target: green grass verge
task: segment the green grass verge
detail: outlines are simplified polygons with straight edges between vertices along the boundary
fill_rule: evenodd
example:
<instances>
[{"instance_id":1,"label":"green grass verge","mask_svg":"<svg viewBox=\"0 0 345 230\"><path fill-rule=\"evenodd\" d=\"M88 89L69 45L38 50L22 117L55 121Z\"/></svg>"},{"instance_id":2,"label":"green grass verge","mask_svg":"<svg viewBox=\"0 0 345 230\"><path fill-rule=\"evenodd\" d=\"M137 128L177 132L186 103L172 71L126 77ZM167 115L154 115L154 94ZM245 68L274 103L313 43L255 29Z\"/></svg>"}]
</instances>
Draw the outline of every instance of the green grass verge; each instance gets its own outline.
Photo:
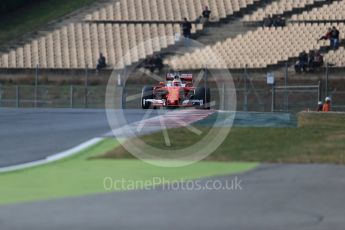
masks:
<instances>
[{"instance_id":1,"label":"green grass verge","mask_svg":"<svg viewBox=\"0 0 345 230\"><path fill-rule=\"evenodd\" d=\"M25 7L19 9L9 14L0 16L0 45L25 34L25 33L33 31L42 26L53 20L57 19L82 7L97 1L98 0L45 0L43 1L35 2Z\"/></svg>"},{"instance_id":2,"label":"green grass verge","mask_svg":"<svg viewBox=\"0 0 345 230\"><path fill-rule=\"evenodd\" d=\"M237 128L233 129L227 139L209 159L215 160L248 161L288 163L329 163L344 164L345 134L345 130L341 129L310 127L308 128Z\"/></svg>"},{"instance_id":3,"label":"green grass verge","mask_svg":"<svg viewBox=\"0 0 345 230\"><path fill-rule=\"evenodd\" d=\"M220 147L211 155L206 159L213 161L251 162L306 163L326 163L345 164L345 130L342 126L336 127L325 127L310 126L298 128L233 128ZM200 138L196 135L191 135L189 131L179 128L168 130L169 135L173 149L178 149L196 143ZM166 148L163 136L160 132L143 137L143 141L158 148ZM121 146L98 157L103 158L129 158L132 156ZM202 127L197 127L205 133L207 130Z\"/></svg>"},{"instance_id":4,"label":"green grass verge","mask_svg":"<svg viewBox=\"0 0 345 230\"><path fill-rule=\"evenodd\" d=\"M99 193L107 192L103 187L104 178L109 177L115 180L119 180L123 178L127 180L140 181L152 181L155 177L163 178L168 181L172 180L193 179L241 172L252 169L258 164L254 163L231 163L209 162L200 162L189 166L178 168L163 168L150 165L138 160L133 159L121 160L90 160L90 157L109 151L119 145L116 141L108 139L93 147L84 151L73 157L50 164L38 167L10 173L0 174L0 204L5 204L39 200Z\"/></svg>"},{"instance_id":5,"label":"green grass verge","mask_svg":"<svg viewBox=\"0 0 345 230\"><path fill-rule=\"evenodd\" d=\"M326 113L314 112L300 112L298 115L298 126L301 127L324 127L340 129L341 128L345 130L345 113L343 112L330 112Z\"/></svg>"}]
</instances>

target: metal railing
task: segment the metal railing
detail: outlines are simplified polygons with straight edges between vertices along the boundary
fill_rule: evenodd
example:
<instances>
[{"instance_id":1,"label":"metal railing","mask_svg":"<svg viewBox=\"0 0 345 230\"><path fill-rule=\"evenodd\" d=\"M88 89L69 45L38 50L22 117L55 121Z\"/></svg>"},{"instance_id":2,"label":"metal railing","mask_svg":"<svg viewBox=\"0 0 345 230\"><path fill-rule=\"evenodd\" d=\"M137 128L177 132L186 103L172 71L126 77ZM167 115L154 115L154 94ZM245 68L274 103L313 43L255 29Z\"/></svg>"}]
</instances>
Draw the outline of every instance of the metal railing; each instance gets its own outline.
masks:
<instances>
[{"instance_id":1,"label":"metal railing","mask_svg":"<svg viewBox=\"0 0 345 230\"><path fill-rule=\"evenodd\" d=\"M37 86L31 85L14 85L8 86L0 85L0 107L27 108L105 108L105 103L106 85L90 86L87 87L83 86L64 85L60 86L42 85ZM272 88L268 87L244 88L236 88L237 100L237 111L284 112L297 112L303 110L312 110L316 109L318 100L320 100L320 95L318 85L308 86L301 86L276 86L274 92L274 98L272 98ZM329 94L332 98L333 109L336 111L345 111L345 91L330 91ZM228 89L221 89L211 88L212 100L217 100L218 109L222 109L222 101L227 99L221 97L223 91ZM142 88L142 85L134 85L127 88L128 96L139 94ZM127 108L140 108L140 98L137 99L126 105Z\"/></svg>"},{"instance_id":2,"label":"metal railing","mask_svg":"<svg viewBox=\"0 0 345 230\"><path fill-rule=\"evenodd\" d=\"M74 85L66 86L46 86L17 85L13 86L0 86L0 107L14 107L18 108L33 107L38 107L43 108L47 107L52 108L104 108L105 86L72 86Z\"/></svg>"}]
</instances>

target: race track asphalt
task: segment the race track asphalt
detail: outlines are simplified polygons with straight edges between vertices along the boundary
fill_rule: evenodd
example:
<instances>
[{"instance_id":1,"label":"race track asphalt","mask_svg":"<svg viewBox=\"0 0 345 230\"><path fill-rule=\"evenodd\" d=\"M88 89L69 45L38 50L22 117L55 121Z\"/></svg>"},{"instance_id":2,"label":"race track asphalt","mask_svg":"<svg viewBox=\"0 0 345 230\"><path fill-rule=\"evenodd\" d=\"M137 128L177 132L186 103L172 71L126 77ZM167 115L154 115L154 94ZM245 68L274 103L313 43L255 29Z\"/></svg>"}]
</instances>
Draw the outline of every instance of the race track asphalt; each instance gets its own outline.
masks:
<instances>
[{"instance_id":1,"label":"race track asphalt","mask_svg":"<svg viewBox=\"0 0 345 230\"><path fill-rule=\"evenodd\" d=\"M93 138L98 137L110 132L110 128L107 121L106 115L104 110L85 109L0 109L0 167L15 165L43 159L48 156L67 150ZM127 121L130 123L140 120L144 115L143 110L126 110L125 112ZM155 117L155 112L150 115Z\"/></svg>"},{"instance_id":2,"label":"race track asphalt","mask_svg":"<svg viewBox=\"0 0 345 230\"><path fill-rule=\"evenodd\" d=\"M341 166L321 165L263 165L252 171L234 176L225 176L211 179L220 181L224 185L227 180L229 185L237 177L242 189L232 190L182 191L166 190L161 187L151 191L118 192L88 196L5 206L0 206L0 227L4 230L15 230L19 229L34 230L58 230L62 229L85 230L112 230L116 229L127 230L160 230L164 229L209 230L232 230L323 230L327 229L338 230L344 229L345 223L344 193L345 189L345 167ZM201 184L207 183L204 179Z\"/></svg>"},{"instance_id":3,"label":"race track asphalt","mask_svg":"<svg viewBox=\"0 0 345 230\"><path fill-rule=\"evenodd\" d=\"M0 108L0 168L40 160L52 155L72 148L84 142L96 137L113 135L109 126L105 110L89 109L10 109ZM227 117L236 115L234 122L235 126L268 126L277 127L290 125L291 119L289 114L276 113L221 112L220 116ZM126 120L127 124L133 124L134 131L137 128L136 123L144 118L148 119L167 112L163 110L154 110L146 111L139 109L128 109L122 111ZM152 127L146 126L140 134L146 134L160 130L162 127ZM121 121L117 128L125 128ZM180 117L184 122L187 118ZM231 124L220 123L222 126ZM210 116L211 123L214 122ZM204 121L208 124L210 122Z\"/></svg>"}]
</instances>

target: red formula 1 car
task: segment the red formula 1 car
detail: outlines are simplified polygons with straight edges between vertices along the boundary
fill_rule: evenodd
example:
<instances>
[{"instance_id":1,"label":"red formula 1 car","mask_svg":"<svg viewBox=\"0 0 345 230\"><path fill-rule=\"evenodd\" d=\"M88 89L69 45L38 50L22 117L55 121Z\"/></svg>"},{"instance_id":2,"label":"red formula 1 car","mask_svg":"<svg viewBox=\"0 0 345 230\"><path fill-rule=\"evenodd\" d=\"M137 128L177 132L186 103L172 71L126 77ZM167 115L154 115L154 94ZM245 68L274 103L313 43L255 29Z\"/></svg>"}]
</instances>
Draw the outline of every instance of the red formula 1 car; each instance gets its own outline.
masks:
<instances>
[{"instance_id":1,"label":"red formula 1 car","mask_svg":"<svg viewBox=\"0 0 345 230\"><path fill-rule=\"evenodd\" d=\"M144 86L142 90L142 94L141 101L143 109L156 108L167 107L165 108L193 107L206 109L210 109L210 89L203 87L195 87L193 84L193 75L191 74L168 73L166 76L166 82L160 82L159 85L151 86Z\"/></svg>"}]
</instances>

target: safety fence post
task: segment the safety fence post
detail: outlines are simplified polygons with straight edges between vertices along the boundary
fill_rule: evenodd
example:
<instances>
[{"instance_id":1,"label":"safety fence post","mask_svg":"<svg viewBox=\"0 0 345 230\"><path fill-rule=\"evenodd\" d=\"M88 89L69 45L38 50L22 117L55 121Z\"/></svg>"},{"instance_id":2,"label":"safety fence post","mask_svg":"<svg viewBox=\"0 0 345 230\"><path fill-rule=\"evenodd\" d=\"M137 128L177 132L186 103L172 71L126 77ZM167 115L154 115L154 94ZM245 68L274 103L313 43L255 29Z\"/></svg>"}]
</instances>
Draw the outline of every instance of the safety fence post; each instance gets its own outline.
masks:
<instances>
[{"instance_id":1,"label":"safety fence post","mask_svg":"<svg viewBox=\"0 0 345 230\"><path fill-rule=\"evenodd\" d=\"M289 108L289 100L288 102L289 96L289 92L287 88L288 82L288 63L286 63L285 66L285 77L284 81L285 85L284 94L284 108L285 112L288 112Z\"/></svg>"},{"instance_id":2,"label":"safety fence post","mask_svg":"<svg viewBox=\"0 0 345 230\"><path fill-rule=\"evenodd\" d=\"M247 82L248 78L247 65L246 65L244 69L244 98L243 107L243 111L248 111L248 91Z\"/></svg>"},{"instance_id":3,"label":"safety fence post","mask_svg":"<svg viewBox=\"0 0 345 230\"><path fill-rule=\"evenodd\" d=\"M84 98L84 107L87 108L88 108L88 92L89 94L88 89L88 65L86 65L85 70L85 82L83 83L85 83L84 87L85 85L84 90L85 91Z\"/></svg>"},{"instance_id":4,"label":"safety fence post","mask_svg":"<svg viewBox=\"0 0 345 230\"><path fill-rule=\"evenodd\" d=\"M70 108L73 108L74 106L74 88L72 84L70 87Z\"/></svg>"},{"instance_id":5,"label":"safety fence post","mask_svg":"<svg viewBox=\"0 0 345 230\"><path fill-rule=\"evenodd\" d=\"M37 108L38 92L38 86L39 70L39 65L37 64L36 66L35 79L34 95L34 107Z\"/></svg>"},{"instance_id":6,"label":"safety fence post","mask_svg":"<svg viewBox=\"0 0 345 230\"><path fill-rule=\"evenodd\" d=\"M16 85L16 108L19 108L20 102L20 89L18 85Z\"/></svg>"},{"instance_id":7,"label":"safety fence post","mask_svg":"<svg viewBox=\"0 0 345 230\"><path fill-rule=\"evenodd\" d=\"M328 94L328 88L329 74L329 65L330 64L326 63L326 74L325 78L326 76L325 85L325 97L326 97L330 96Z\"/></svg>"},{"instance_id":8,"label":"safety fence post","mask_svg":"<svg viewBox=\"0 0 345 230\"><path fill-rule=\"evenodd\" d=\"M271 112L274 112L275 108L275 84L272 84L272 95L271 108Z\"/></svg>"}]
</instances>

